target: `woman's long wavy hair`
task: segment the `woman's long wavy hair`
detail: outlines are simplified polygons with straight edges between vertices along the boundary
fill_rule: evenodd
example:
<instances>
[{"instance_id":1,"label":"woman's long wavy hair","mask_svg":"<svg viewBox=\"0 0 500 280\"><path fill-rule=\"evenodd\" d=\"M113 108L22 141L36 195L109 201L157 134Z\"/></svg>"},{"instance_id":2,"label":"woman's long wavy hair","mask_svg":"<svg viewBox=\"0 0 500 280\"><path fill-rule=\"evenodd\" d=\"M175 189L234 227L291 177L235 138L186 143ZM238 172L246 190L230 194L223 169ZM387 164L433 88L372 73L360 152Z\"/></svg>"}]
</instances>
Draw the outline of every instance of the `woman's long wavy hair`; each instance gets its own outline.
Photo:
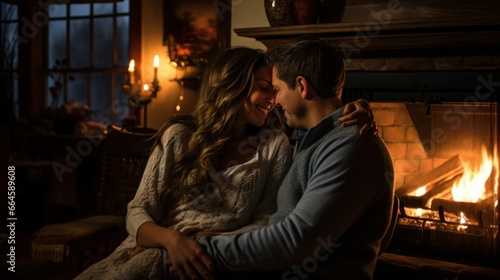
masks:
<instances>
[{"instance_id":1,"label":"woman's long wavy hair","mask_svg":"<svg viewBox=\"0 0 500 280\"><path fill-rule=\"evenodd\" d=\"M209 182L209 173L210 167L221 154L221 150L231 137L232 131L237 119L241 107L246 98L250 95L254 82L254 71L263 66L267 66L264 51L243 47L234 47L220 52L212 57L204 71L201 83L199 100L195 110L191 115L176 116L167 120L159 130L156 139L156 145L161 146L161 136L168 127L176 123L182 123L193 133L189 135L188 152L176 158L167 173L169 185L161 195L161 200L167 203L177 201L186 202L192 199L193 195L202 193ZM256 133L259 129L248 125L250 135Z\"/></svg>"}]
</instances>

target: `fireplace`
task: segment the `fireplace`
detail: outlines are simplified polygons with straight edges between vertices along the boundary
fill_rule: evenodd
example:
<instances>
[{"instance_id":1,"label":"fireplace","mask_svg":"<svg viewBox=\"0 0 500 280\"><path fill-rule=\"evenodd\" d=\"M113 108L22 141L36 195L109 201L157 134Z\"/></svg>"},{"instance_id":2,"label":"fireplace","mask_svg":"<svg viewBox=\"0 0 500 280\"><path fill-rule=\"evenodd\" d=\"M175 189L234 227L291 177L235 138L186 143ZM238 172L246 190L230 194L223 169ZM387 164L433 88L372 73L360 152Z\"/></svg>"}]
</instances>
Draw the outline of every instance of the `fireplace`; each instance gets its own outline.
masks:
<instances>
[{"instance_id":1,"label":"fireplace","mask_svg":"<svg viewBox=\"0 0 500 280\"><path fill-rule=\"evenodd\" d=\"M344 103L361 97L371 101L380 134L386 143L393 158L395 169L395 183L396 193L401 200L398 222L389 248L394 250L432 254L434 256L471 258L481 260L494 260L500 256L499 226L500 222L499 202L498 117L498 100L500 81L500 71L441 71L397 72L351 72L347 73ZM486 90L486 81L493 85Z\"/></svg>"}]
</instances>

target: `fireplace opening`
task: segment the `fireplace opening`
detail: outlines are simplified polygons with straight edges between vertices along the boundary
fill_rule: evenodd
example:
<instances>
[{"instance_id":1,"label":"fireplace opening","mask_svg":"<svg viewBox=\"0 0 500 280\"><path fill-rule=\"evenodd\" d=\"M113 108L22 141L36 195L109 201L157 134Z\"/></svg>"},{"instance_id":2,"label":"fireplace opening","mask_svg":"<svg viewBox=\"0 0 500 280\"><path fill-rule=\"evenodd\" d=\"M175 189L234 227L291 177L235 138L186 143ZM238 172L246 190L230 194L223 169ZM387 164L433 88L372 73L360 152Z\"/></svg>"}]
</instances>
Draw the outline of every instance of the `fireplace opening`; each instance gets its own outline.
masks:
<instances>
[{"instance_id":1,"label":"fireplace opening","mask_svg":"<svg viewBox=\"0 0 500 280\"><path fill-rule=\"evenodd\" d=\"M371 102L380 133L388 147L394 162L396 193L401 200L398 221L389 249L405 252L427 253L437 257L461 257L483 261L499 260L500 254L499 167L498 134L498 99L500 83L499 72L486 72L470 71L466 72L400 72L396 73L378 72L348 72L344 94L344 102L364 98Z\"/></svg>"},{"instance_id":2,"label":"fireplace opening","mask_svg":"<svg viewBox=\"0 0 500 280\"><path fill-rule=\"evenodd\" d=\"M427 172L417 174L395 190L401 201L400 213L395 241L395 245L442 254L485 259L491 259L499 256L498 245L498 178L499 174L497 136L497 104L492 102L474 104L462 103L430 104L431 137L427 143L422 143L427 155L445 161Z\"/></svg>"}]
</instances>

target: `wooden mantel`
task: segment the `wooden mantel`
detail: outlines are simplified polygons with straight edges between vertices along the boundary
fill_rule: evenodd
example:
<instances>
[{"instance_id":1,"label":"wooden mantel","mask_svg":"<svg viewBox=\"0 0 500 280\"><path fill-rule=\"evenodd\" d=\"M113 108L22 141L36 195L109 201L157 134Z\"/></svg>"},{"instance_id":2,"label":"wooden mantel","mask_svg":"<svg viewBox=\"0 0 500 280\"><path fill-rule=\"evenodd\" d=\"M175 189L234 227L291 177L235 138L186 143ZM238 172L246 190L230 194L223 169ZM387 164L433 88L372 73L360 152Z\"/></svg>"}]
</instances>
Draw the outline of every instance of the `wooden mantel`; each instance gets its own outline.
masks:
<instances>
[{"instance_id":1,"label":"wooden mantel","mask_svg":"<svg viewBox=\"0 0 500 280\"><path fill-rule=\"evenodd\" d=\"M416 60L426 60L445 59L447 64L461 64L472 57L478 57L481 61L479 67L485 69L500 69L500 20L496 15L470 18L452 18L402 19L386 22L373 20L369 22L357 22L269 27L241 28L233 30L240 36L254 38L262 43L269 49L285 44L293 38L308 34L315 35L329 42L343 52L345 58L356 64L356 60L362 59L364 64L371 59L377 63L377 69L380 69L380 60L410 59L413 68ZM471 68L478 67L478 60L464 68ZM407 66L398 66L396 70L400 70ZM442 67L442 62L440 65L431 67ZM463 62L456 62L457 58ZM392 64L387 61L383 64Z\"/></svg>"}]
</instances>

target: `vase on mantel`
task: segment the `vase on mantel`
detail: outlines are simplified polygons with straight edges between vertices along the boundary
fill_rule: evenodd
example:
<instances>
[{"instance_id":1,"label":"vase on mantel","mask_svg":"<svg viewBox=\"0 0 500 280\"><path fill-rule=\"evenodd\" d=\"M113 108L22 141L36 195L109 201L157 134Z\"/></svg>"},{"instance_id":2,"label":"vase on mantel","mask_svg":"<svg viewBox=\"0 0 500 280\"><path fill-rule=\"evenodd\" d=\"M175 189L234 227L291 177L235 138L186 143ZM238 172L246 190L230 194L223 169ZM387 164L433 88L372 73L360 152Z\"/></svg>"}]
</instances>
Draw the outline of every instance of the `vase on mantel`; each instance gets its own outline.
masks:
<instances>
[{"instance_id":1,"label":"vase on mantel","mask_svg":"<svg viewBox=\"0 0 500 280\"><path fill-rule=\"evenodd\" d=\"M293 25L297 24L297 16L295 6L295 0L264 0L264 4L266 15L271 27L284 26Z\"/></svg>"}]
</instances>

